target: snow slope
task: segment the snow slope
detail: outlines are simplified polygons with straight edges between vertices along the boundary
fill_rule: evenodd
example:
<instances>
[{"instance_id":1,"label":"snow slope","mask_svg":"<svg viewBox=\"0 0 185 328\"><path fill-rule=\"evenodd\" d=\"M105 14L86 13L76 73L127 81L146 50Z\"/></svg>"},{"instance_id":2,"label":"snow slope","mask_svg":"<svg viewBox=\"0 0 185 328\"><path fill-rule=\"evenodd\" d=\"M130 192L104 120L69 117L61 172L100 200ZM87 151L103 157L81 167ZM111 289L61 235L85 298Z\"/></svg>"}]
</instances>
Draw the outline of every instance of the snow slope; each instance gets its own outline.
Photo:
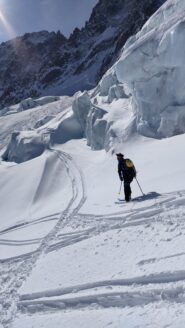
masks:
<instances>
[{"instance_id":1,"label":"snow slope","mask_svg":"<svg viewBox=\"0 0 185 328\"><path fill-rule=\"evenodd\" d=\"M4 194L4 200L14 196L13 180L9 176L10 172L15 176L13 170L17 170L16 176L24 180L24 190L17 190L16 201L12 201L3 214L6 219L6 224L1 223L0 239L1 291L1 322L6 328L12 320L12 327L44 328L61 325L68 328L89 326L104 327L110 326L115 327L155 327L181 327L184 317L184 281L185 277L184 264L184 234L185 194L183 177L185 173L184 164L185 157L182 150L185 140L185 134L160 141L141 137L126 143L122 149L134 162L138 171L138 178L146 194L144 198L140 198L140 192L137 184L133 182L133 202L127 204L117 201L119 185L116 157L103 151L93 152L87 147L85 139L70 141L61 146L55 145L54 152L49 150L41 156L28 162L12 166L2 164L0 168L10 185L9 190L1 189L0 200ZM35 167L35 180L42 179L42 188L34 202L30 205L31 189L26 194L25 190L34 187L34 180L30 182L24 170ZM19 216L18 208L18 199L22 199L24 208L30 207L30 216ZM41 168L45 159L50 161L45 179ZM68 170L64 174L64 166Z\"/></svg>"},{"instance_id":2,"label":"snow slope","mask_svg":"<svg viewBox=\"0 0 185 328\"><path fill-rule=\"evenodd\" d=\"M7 226L19 223L32 221L35 219L44 217L54 213L60 213L61 210L66 207L68 201L65 197L61 197L61 190L63 188L70 193L71 187L70 182L66 173L65 165L62 166L60 160L56 154L50 154L49 152L45 152L42 156L30 161L24 163L19 166L15 165L2 167L1 170L0 183L3 188L0 201L1 214L3 218L0 223L1 229L5 229ZM44 206L47 199L49 200L47 208ZM7 204L7 198L8 200L8 207Z\"/></svg>"}]
</instances>

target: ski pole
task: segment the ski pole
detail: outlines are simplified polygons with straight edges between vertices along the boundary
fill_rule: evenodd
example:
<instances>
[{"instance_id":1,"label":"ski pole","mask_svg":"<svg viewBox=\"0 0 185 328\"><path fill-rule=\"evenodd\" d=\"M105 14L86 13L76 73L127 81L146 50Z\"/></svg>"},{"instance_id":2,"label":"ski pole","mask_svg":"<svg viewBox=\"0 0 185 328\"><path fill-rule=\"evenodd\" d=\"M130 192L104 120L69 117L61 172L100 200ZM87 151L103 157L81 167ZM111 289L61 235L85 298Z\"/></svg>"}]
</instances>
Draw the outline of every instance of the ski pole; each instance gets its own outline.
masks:
<instances>
[{"instance_id":1,"label":"ski pole","mask_svg":"<svg viewBox=\"0 0 185 328\"><path fill-rule=\"evenodd\" d=\"M141 191L143 196L145 196L145 195L136 177L135 178L139 187Z\"/></svg>"},{"instance_id":2,"label":"ski pole","mask_svg":"<svg viewBox=\"0 0 185 328\"><path fill-rule=\"evenodd\" d=\"M118 194L120 195L122 187L122 185L123 181L121 181L120 189Z\"/></svg>"}]
</instances>

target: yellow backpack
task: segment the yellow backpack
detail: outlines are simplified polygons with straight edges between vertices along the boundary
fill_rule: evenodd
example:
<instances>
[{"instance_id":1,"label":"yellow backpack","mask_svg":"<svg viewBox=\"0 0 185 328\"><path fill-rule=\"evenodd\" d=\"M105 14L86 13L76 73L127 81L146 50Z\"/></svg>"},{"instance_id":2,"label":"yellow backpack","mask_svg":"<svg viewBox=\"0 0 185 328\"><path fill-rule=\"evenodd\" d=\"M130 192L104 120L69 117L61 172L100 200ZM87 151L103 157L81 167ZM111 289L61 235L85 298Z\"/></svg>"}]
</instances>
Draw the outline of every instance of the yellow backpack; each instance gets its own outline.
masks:
<instances>
[{"instance_id":1,"label":"yellow backpack","mask_svg":"<svg viewBox=\"0 0 185 328\"><path fill-rule=\"evenodd\" d=\"M127 167L129 170L129 171L133 176L134 178L136 175L136 171L135 167L133 163L130 159L125 159L125 163Z\"/></svg>"}]
</instances>

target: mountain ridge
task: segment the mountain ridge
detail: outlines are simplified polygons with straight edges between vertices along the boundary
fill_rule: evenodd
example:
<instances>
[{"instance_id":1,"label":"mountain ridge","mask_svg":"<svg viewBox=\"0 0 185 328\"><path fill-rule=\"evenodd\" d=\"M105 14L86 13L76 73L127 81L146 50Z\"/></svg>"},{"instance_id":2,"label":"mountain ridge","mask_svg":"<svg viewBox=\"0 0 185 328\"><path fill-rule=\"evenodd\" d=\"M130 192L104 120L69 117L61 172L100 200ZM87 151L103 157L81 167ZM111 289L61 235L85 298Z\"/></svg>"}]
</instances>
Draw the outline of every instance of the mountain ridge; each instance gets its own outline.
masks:
<instances>
[{"instance_id":1,"label":"mountain ridge","mask_svg":"<svg viewBox=\"0 0 185 328\"><path fill-rule=\"evenodd\" d=\"M6 106L17 103L26 98L31 97L36 97L48 95L71 95L80 90L91 89L97 84L105 72L110 68L117 58L121 49L129 37L137 32L165 0L155 0L147 1L145 0L138 4L136 0L129 1L121 0L115 0L113 5L111 1L100 0L97 5L93 8L90 18L82 29L75 28L68 39L59 31L55 32L41 31L39 32L27 33L12 40L4 42L0 45L0 109Z\"/></svg>"}]
</instances>

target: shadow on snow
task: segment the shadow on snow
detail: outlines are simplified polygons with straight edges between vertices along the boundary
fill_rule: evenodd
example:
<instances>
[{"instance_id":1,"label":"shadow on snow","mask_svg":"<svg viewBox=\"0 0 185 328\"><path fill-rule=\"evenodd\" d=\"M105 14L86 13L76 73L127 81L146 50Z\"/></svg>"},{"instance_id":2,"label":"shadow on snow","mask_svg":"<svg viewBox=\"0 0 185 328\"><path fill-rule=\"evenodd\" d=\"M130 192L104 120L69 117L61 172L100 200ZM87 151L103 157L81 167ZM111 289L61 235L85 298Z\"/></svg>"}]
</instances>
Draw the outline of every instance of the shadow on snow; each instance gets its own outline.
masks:
<instances>
[{"instance_id":1,"label":"shadow on snow","mask_svg":"<svg viewBox=\"0 0 185 328\"><path fill-rule=\"evenodd\" d=\"M156 192L150 192L148 193L143 195L135 198L133 199L132 200L132 201L141 202L143 201L157 198L161 196L162 195Z\"/></svg>"}]
</instances>

